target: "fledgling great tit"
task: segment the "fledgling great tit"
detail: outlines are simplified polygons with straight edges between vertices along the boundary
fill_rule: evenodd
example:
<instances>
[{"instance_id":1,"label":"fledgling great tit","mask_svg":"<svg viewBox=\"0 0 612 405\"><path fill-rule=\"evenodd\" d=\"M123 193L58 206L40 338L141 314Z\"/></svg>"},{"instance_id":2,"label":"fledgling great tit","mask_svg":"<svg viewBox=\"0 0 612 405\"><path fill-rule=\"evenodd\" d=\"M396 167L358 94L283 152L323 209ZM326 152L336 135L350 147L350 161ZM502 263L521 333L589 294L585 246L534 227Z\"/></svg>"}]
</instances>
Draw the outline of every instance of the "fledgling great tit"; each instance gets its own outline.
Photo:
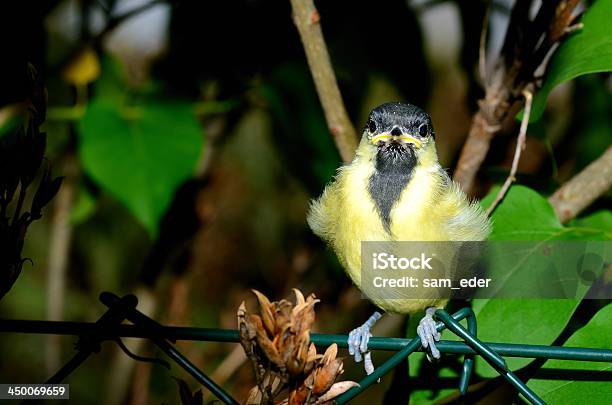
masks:
<instances>
[{"instance_id":1,"label":"fledgling great tit","mask_svg":"<svg viewBox=\"0 0 612 405\"><path fill-rule=\"evenodd\" d=\"M409 104L386 103L371 111L355 156L350 164L340 167L333 181L327 185L322 195L311 203L308 222L313 231L332 247L352 281L361 289L361 241L482 241L488 236L490 228L489 220L478 204L469 201L458 184L454 183L438 162L431 117L420 108ZM380 308L391 313L410 314L426 309L426 313L417 330L423 345L437 359L440 355L434 343L440 338L432 316L436 308L443 307L447 302L438 298L426 299L384 299L369 297ZM351 332L349 339L349 351L359 362L365 352L367 373L374 371L367 347L371 327L381 315L376 312L364 325Z\"/></svg>"}]
</instances>

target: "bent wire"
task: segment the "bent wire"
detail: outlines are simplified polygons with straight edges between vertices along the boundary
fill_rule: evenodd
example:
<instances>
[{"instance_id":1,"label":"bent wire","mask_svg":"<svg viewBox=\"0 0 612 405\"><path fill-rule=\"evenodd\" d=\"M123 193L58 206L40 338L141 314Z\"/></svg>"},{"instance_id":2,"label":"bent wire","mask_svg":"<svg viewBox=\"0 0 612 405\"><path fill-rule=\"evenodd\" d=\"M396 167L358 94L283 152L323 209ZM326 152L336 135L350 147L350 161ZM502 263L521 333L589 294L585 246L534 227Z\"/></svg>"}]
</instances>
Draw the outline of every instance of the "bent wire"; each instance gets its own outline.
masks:
<instances>
[{"instance_id":1,"label":"bent wire","mask_svg":"<svg viewBox=\"0 0 612 405\"><path fill-rule=\"evenodd\" d=\"M137 299L131 294L121 298L111 293L101 293L100 300L109 308L97 322L38 321L34 320L0 320L0 332L69 335L78 336L77 353L46 382L57 383L63 380L79 367L91 354L99 352L101 342L122 337L135 337L149 339L176 363L184 369L225 404L237 405L239 403L177 350L171 343L177 340L188 340L226 342L239 342L240 338L237 330L177 327L163 326L136 309ZM465 341L439 341L436 346L443 353L465 355L463 368L460 378L459 389L462 394L466 394L474 362L474 356L481 356L493 366L499 374L505 377L532 405L545 403L508 369L502 356L581 361L612 362L612 350L608 349L566 347L482 342L476 338L476 320L471 308L464 308L451 315L443 310L437 310L436 317L441 321L436 326L438 331L448 329ZM386 374L415 351L423 351L419 338L410 339L374 337L369 340L369 349L397 352L371 374L360 381L360 386L347 391L336 399L337 404L345 404ZM334 343L343 348L347 348L347 335L313 334L310 340L318 346L327 346ZM120 324L127 318L133 325ZM467 320L467 329L458 322Z\"/></svg>"}]
</instances>

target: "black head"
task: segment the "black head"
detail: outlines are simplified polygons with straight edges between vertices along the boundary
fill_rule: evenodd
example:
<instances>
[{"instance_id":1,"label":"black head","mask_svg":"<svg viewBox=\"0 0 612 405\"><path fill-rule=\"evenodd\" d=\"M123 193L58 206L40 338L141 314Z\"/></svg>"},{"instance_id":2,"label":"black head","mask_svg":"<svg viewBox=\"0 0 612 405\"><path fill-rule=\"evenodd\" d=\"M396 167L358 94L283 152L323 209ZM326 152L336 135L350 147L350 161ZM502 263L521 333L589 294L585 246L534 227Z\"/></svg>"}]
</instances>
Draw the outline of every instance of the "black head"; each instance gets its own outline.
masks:
<instances>
[{"instance_id":1,"label":"black head","mask_svg":"<svg viewBox=\"0 0 612 405\"><path fill-rule=\"evenodd\" d=\"M434 137L434 133L430 116L425 111L411 104L395 103L386 103L372 110L364 129L364 134L371 145L377 147L377 160L379 164L387 164L406 163L405 160L410 160L414 164L419 151Z\"/></svg>"},{"instance_id":2,"label":"black head","mask_svg":"<svg viewBox=\"0 0 612 405\"><path fill-rule=\"evenodd\" d=\"M390 142L400 142L402 134L406 136L405 143L409 143L410 138L414 138L415 142L411 142L417 148L421 144L434 135L431 118L425 111L411 104L397 103L385 103L372 110L367 121L365 129L370 140L375 144L385 141ZM380 135L391 135L388 138Z\"/></svg>"}]
</instances>

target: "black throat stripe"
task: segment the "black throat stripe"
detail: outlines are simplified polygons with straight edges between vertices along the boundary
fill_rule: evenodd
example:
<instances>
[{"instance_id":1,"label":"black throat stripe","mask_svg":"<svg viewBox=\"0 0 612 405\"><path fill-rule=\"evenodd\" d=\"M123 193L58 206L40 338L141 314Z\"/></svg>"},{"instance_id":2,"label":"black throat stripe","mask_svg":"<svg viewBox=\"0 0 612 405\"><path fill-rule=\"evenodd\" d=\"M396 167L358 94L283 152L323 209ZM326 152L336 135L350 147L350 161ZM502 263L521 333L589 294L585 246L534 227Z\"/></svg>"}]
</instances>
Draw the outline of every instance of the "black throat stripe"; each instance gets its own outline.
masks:
<instances>
[{"instance_id":1,"label":"black throat stripe","mask_svg":"<svg viewBox=\"0 0 612 405\"><path fill-rule=\"evenodd\" d=\"M417 158L411 150L401 154L379 152L376 157L375 171L371 176L369 180L368 191L375 204L386 231L390 233L391 221L390 213L394 205L399 199L402 192L412 177Z\"/></svg>"}]
</instances>

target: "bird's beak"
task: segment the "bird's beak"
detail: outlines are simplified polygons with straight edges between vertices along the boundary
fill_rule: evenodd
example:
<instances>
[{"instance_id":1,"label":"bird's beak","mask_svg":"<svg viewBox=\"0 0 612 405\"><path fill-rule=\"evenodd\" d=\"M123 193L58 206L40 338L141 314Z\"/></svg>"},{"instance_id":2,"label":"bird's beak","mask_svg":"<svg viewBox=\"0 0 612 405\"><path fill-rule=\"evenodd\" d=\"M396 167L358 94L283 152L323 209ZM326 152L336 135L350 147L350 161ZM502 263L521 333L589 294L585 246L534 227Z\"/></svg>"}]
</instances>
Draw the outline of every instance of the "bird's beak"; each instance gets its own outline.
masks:
<instances>
[{"instance_id":1,"label":"bird's beak","mask_svg":"<svg viewBox=\"0 0 612 405\"><path fill-rule=\"evenodd\" d=\"M395 136L388 133L382 133L372 137L370 142L374 145L377 145L382 142L387 142L394 141L400 143L409 143L413 145L417 150L422 146L422 142L420 140L413 137L409 135L403 134L399 136Z\"/></svg>"}]
</instances>

